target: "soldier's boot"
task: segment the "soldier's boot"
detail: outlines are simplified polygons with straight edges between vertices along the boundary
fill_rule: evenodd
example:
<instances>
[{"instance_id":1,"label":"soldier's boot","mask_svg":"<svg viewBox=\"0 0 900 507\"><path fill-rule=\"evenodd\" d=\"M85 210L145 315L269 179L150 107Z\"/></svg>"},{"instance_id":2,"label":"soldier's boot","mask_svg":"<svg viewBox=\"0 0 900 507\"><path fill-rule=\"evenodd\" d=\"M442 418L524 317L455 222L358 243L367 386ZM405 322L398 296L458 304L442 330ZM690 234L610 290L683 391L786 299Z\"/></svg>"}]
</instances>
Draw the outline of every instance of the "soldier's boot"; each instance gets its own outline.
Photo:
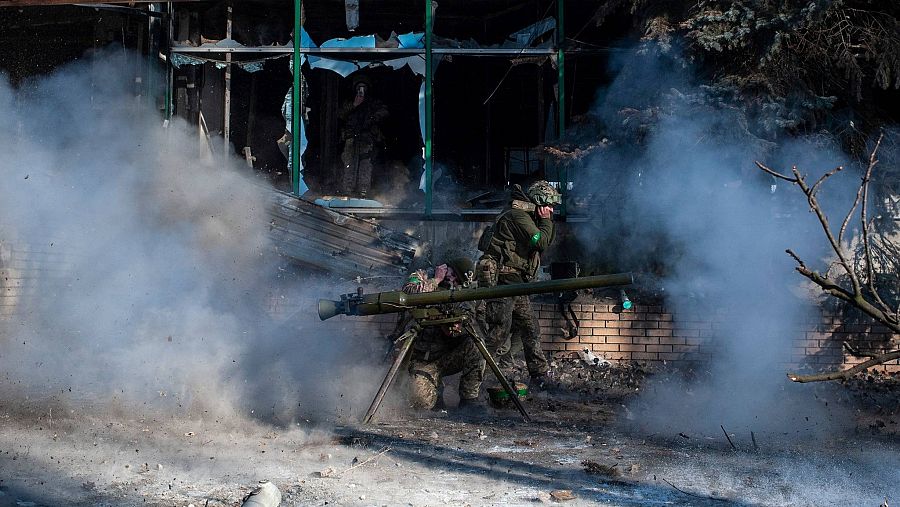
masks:
<instances>
[{"instance_id":1,"label":"soldier's boot","mask_svg":"<svg viewBox=\"0 0 900 507\"><path fill-rule=\"evenodd\" d=\"M552 369L542 374L531 375L531 381L529 385L530 391L535 393L542 392L552 393L560 390L560 385L556 377L555 373Z\"/></svg>"},{"instance_id":2,"label":"soldier's boot","mask_svg":"<svg viewBox=\"0 0 900 507\"><path fill-rule=\"evenodd\" d=\"M487 415L486 407L485 403L476 398L461 398L457 407L457 410L460 415L469 416L482 416Z\"/></svg>"}]
</instances>

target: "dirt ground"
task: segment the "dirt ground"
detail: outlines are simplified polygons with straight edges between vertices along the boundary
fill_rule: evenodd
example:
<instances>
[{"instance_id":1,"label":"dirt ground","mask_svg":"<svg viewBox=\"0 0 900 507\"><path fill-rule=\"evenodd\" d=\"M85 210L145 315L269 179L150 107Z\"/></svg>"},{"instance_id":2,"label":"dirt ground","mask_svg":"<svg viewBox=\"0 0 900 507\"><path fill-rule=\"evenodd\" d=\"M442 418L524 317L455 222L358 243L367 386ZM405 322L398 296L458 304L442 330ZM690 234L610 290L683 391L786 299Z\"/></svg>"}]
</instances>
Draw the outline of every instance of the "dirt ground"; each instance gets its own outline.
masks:
<instances>
[{"instance_id":1,"label":"dirt ground","mask_svg":"<svg viewBox=\"0 0 900 507\"><path fill-rule=\"evenodd\" d=\"M588 367L575 360L557 360L563 390L530 395L525 404L534 421L525 424L515 410L435 411L422 413L386 408L371 426L348 420L305 422L286 428L253 421L241 422L162 417L138 419L108 408L101 413L58 409L38 401L0 406L0 507L58 506L235 506L261 480L271 480L283 493L282 505L388 506L590 504L619 505L876 505L900 499L900 471L889 458L900 451L898 435L900 377L864 375L843 386L814 386L810 389L837 389L841 400L858 415L849 431L823 439L785 441L774 435L739 436L683 434L646 434L625 407L629 397L639 392L648 372L636 366Z\"/></svg>"}]
</instances>

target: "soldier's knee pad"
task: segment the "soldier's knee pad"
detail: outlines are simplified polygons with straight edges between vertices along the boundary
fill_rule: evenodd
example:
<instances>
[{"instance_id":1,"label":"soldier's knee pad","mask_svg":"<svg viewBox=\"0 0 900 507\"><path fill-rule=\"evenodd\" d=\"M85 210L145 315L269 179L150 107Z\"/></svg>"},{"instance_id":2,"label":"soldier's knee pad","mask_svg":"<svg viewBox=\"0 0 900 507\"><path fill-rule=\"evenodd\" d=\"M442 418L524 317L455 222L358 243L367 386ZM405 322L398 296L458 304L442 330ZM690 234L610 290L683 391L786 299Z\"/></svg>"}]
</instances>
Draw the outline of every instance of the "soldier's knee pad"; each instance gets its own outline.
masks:
<instances>
[{"instance_id":1,"label":"soldier's knee pad","mask_svg":"<svg viewBox=\"0 0 900 507\"><path fill-rule=\"evenodd\" d=\"M432 376L421 373L414 373L411 382L411 403L414 408L429 410L433 408L436 404L438 399L438 387Z\"/></svg>"}]
</instances>

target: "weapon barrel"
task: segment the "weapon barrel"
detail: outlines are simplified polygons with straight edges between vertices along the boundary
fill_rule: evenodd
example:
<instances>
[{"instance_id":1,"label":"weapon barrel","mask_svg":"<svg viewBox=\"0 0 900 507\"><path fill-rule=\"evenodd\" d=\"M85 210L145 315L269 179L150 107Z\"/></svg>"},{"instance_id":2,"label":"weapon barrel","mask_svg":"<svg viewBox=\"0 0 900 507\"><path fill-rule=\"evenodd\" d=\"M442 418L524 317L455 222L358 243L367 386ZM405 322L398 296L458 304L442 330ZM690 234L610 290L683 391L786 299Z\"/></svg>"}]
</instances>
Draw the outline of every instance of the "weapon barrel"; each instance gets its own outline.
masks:
<instances>
[{"instance_id":1,"label":"weapon barrel","mask_svg":"<svg viewBox=\"0 0 900 507\"><path fill-rule=\"evenodd\" d=\"M355 315L369 315L401 312L407 309L432 305L519 296L570 291L611 286L627 285L633 283L633 275L629 273L614 274L495 286L483 288L447 290L416 294L408 294L398 291L367 294L355 301L339 301L319 300L319 314L321 321L338 314Z\"/></svg>"}]
</instances>

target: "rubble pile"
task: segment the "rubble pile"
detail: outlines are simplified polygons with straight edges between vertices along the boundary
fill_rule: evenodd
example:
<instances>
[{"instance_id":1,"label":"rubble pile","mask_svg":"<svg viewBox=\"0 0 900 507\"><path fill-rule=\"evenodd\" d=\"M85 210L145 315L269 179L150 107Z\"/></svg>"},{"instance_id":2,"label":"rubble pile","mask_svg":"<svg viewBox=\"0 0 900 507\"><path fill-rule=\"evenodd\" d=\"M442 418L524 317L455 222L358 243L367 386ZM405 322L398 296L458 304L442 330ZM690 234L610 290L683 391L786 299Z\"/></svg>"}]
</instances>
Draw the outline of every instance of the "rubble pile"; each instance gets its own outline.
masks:
<instances>
[{"instance_id":1,"label":"rubble pile","mask_svg":"<svg viewBox=\"0 0 900 507\"><path fill-rule=\"evenodd\" d=\"M858 413L857 428L866 428L874 434L900 434L900 372L887 373L876 370L871 370L867 372L858 374L844 383L847 395L847 403L854 407Z\"/></svg>"},{"instance_id":2,"label":"rubble pile","mask_svg":"<svg viewBox=\"0 0 900 507\"><path fill-rule=\"evenodd\" d=\"M572 351L555 354L550 364L553 372L554 382L560 390L590 398L620 398L638 391L643 381L653 371L647 366L632 362L613 362L600 358L592 357ZM529 377L524 362L517 360L511 374L513 378L526 382Z\"/></svg>"}]
</instances>

